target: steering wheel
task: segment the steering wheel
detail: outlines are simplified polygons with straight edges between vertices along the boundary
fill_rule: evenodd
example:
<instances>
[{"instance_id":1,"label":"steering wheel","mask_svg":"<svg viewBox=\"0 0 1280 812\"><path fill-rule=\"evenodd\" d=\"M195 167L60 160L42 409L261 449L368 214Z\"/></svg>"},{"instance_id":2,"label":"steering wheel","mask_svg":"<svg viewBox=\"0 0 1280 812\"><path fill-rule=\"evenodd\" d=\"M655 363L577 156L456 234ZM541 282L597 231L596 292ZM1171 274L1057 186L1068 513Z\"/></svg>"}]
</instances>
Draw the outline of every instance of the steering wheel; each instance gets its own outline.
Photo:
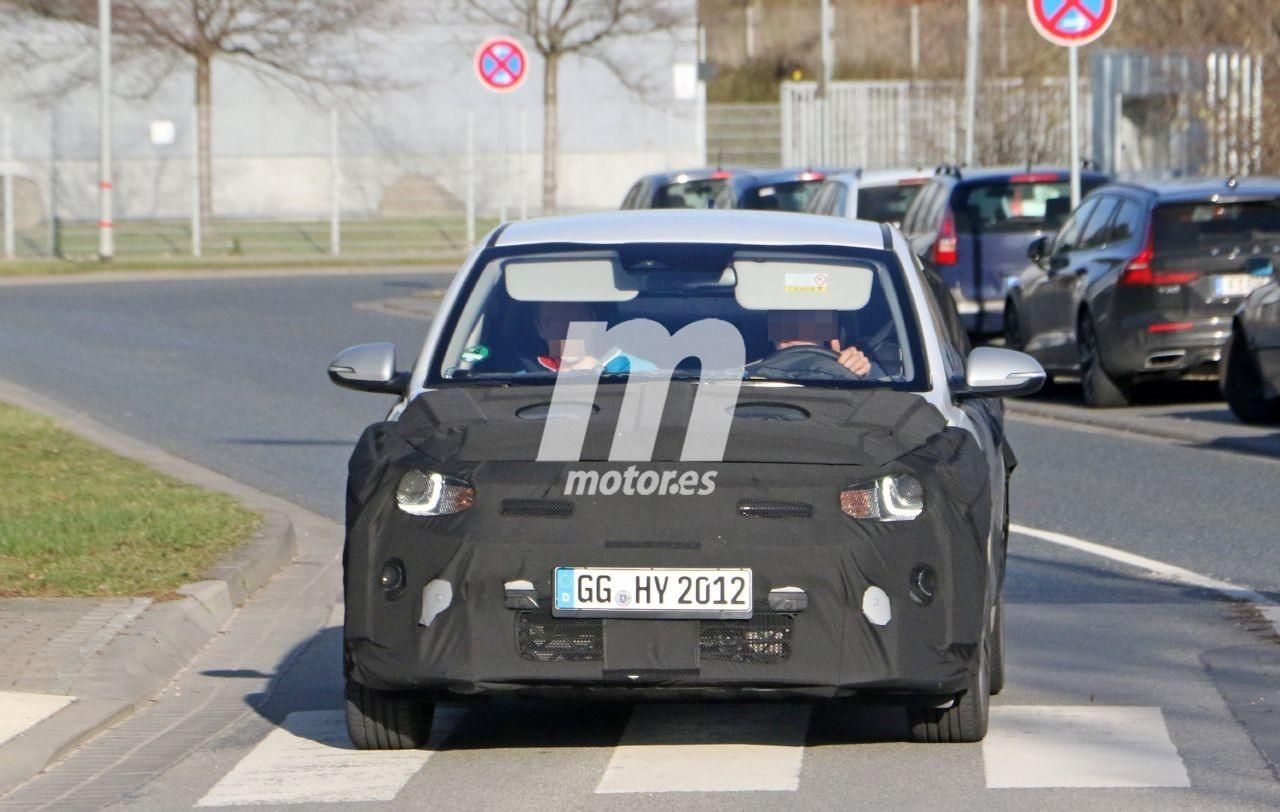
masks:
<instances>
[{"instance_id":1,"label":"steering wheel","mask_svg":"<svg viewBox=\"0 0 1280 812\"><path fill-rule=\"evenodd\" d=\"M820 345L804 344L806 345L795 345L776 351L770 358L777 359L784 357L799 357L805 355L814 355L838 362L840 354L826 346Z\"/></svg>"}]
</instances>

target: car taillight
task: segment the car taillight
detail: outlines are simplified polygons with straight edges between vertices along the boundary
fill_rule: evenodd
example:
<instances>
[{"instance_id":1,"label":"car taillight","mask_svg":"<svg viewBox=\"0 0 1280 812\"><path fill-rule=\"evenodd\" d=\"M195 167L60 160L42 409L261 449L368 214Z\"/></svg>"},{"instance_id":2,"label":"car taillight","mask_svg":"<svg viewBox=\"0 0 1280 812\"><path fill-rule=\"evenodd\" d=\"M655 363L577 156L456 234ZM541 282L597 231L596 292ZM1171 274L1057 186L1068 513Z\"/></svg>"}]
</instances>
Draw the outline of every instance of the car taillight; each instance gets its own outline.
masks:
<instances>
[{"instance_id":1,"label":"car taillight","mask_svg":"<svg viewBox=\"0 0 1280 812\"><path fill-rule=\"evenodd\" d=\"M1119 284L1127 286L1176 286L1190 283L1201 277L1200 272L1192 270L1163 270L1157 271L1152 268L1155 254L1153 233L1149 226L1143 250L1127 263L1119 279Z\"/></svg>"},{"instance_id":2,"label":"car taillight","mask_svg":"<svg viewBox=\"0 0 1280 812\"><path fill-rule=\"evenodd\" d=\"M954 217L949 207L945 212L932 253L932 260L935 265L956 265L958 261L958 240Z\"/></svg>"}]
</instances>

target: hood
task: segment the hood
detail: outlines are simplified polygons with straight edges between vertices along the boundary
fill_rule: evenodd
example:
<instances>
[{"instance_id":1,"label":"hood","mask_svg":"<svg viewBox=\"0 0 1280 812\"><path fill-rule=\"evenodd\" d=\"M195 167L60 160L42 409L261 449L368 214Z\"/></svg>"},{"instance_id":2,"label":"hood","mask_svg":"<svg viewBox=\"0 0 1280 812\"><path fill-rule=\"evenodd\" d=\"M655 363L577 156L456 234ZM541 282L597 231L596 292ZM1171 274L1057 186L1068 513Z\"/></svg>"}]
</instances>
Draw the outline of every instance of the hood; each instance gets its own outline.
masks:
<instances>
[{"instance_id":1,"label":"hood","mask_svg":"<svg viewBox=\"0 0 1280 812\"><path fill-rule=\"evenodd\" d=\"M918 394L882 389L848 390L743 386L739 392L723 462L861 465L881 466L922 446L947 426L941 413ZM553 394L552 386L521 386L501 388L455 387L421 394L409 406L392 432L417 451L442 462L470 463L536 460ZM698 384L672 381L651 461L679 462ZM579 460L586 462L608 461L626 386L601 384L598 388Z\"/></svg>"}]
</instances>

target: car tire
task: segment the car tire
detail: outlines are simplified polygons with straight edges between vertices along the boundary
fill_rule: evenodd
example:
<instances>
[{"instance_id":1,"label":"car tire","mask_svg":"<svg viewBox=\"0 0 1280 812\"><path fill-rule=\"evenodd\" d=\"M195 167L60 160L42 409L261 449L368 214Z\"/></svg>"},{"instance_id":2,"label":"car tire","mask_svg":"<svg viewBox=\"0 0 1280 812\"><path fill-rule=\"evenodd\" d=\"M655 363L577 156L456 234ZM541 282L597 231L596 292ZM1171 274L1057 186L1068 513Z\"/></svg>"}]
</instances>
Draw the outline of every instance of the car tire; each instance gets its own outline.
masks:
<instances>
[{"instance_id":1,"label":"car tire","mask_svg":"<svg viewBox=\"0 0 1280 812\"><path fill-rule=\"evenodd\" d=\"M979 654L965 691L958 695L948 708L908 707L908 718L911 740L920 743L979 743L987 734L990 698L990 663L989 638L985 636L979 647Z\"/></svg>"},{"instance_id":2,"label":"car tire","mask_svg":"<svg viewBox=\"0 0 1280 812\"><path fill-rule=\"evenodd\" d=\"M1238 330L1233 328L1223 354L1224 361L1221 379L1221 391L1231 410L1242 422L1249 424L1266 424L1280 422L1280 399L1268 400L1257 395L1262 388L1261 376Z\"/></svg>"},{"instance_id":3,"label":"car tire","mask_svg":"<svg viewBox=\"0 0 1280 812\"><path fill-rule=\"evenodd\" d=\"M1005 673L1004 654L1003 608L1002 600L998 600L993 607L993 620L989 638L990 663L989 692L991 696L998 695L1003 689Z\"/></svg>"},{"instance_id":4,"label":"car tire","mask_svg":"<svg viewBox=\"0 0 1280 812\"><path fill-rule=\"evenodd\" d=\"M1025 343L1016 305L1010 299L1006 304L1004 313L1003 334L1005 348L1018 351L1024 351Z\"/></svg>"},{"instance_id":5,"label":"car tire","mask_svg":"<svg viewBox=\"0 0 1280 812\"><path fill-rule=\"evenodd\" d=\"M1118 408L1130 405L1131 396L1129 388L1116 381L1103 368L1098 350L1097 333L1092 318L1086 314L1080 318L1077 334L1077 346L1080 360L1082 392L1085 404L1091 408Z\"/></svg>"},{"instance_id":6,"label":"car tire","mask_svg":"<svg viewBox=\"0 0 1280 812\"><path fill-rule=\"evenodd\" d=\"M424 748L427 742L434 713L434 704L420 699L412 695L374 690L348 678L345 689L345 712L347 728L352 743L358 750L403 750Z\"/></svg>"}]
</instances>

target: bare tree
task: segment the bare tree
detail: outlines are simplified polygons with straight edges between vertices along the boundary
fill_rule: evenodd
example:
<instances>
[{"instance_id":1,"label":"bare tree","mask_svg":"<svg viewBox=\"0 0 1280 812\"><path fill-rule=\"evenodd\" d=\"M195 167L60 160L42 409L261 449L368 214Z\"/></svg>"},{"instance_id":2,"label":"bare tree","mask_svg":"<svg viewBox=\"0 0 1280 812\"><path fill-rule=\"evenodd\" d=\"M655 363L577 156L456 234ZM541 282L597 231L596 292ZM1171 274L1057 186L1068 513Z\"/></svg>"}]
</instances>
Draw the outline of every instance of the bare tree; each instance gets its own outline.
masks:
<instances>
[{"instance_id":1,"label":"bare tree","mask_svg":"<svg viewBox=\"0 0 1280 812\"><path fill-rule=\"evenodd\" d=\"M361 35L394 30L401 21L399 0L113 0L113 55L139 94L153 89L183 61L194 67L199 163L199 203L201 222L208 224L213 214L211 133L213 92L212 69L215 58L242 65L261 78L307 96L322 88L333 90L369 89L391 83L366 71L357 49ZM40 34L36 37L4 35L3 64L18 69L58 67L53 84L43 89L45 94L60 94L93 77L92 39L97 27L97 0L0 0L0 17L15 11L6 27L15 32L20 25Z\"/></svg>"},{"instance_id":2,"label":"bare tree","mask_svg":"<svg viewBox=\"0 0 1280 812\"><path fill-rule=\"evenodd\" d=\"M643 95L648 89L643 80L632 73L608 48L615 40L651 36L675 30L687 22L687 18L675 12L666 0L454 0L455 11L470 22L495 26L527 38L543 60L544 92L542 206L549 213L556 208L558 177L558 81L560 62L564 56L574 55L594 60L603 65L628 89Z\"/></svg>"}]
</instances>

